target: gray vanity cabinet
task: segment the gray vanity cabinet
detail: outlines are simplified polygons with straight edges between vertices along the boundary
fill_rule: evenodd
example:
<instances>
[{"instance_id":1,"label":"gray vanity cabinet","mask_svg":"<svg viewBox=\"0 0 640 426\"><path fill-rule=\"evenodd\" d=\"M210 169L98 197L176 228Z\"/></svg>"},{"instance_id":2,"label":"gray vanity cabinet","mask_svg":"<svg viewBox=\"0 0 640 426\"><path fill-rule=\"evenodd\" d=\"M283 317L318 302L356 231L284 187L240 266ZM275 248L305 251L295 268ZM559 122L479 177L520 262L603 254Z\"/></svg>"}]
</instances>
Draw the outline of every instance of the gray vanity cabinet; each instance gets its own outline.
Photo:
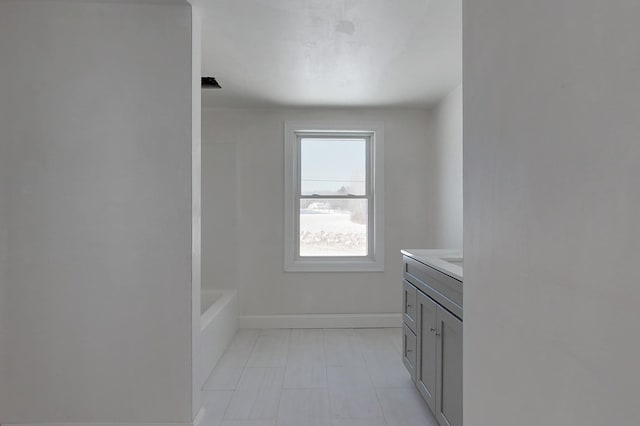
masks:
<instances>
[{"instance_id":1,"label":"gray vanity cabinet","mask_svg":"<svg viewBox=\"0 0 640 426\"><path fill-rule=\"evenodd\" d=\"M441 426L463 426L462 411L462 349L463 339L462 304L462 282L424 264L405 256L403 291L405 303L403 332L404 336L403 361L423 398L435 416ZM415 352L410 351L415 343Z\"/></svg>"},{"instance_id":2,"label":"gray vanity cabinet","mask_svg":"<svg viewBox=\"0 0 640 426\"><path fill-rule=\"evenodd\" d=\"M417 301L417 357L419 361L416 366L415 374L417 387L422 396L432 411L436 413L436 372L437 362L436 358L437 350L437 338L436 334L437 320L437 304L422 292L418 292Z\"/></svg>"},{"instance_id":3,"label":"gray vanity cabinet","mask_svg":"<svg viewBox=\"0 0 640 426\"><path fill-rule=\"evenodd\" d=\"M437 336L436 353L436 399L434 412L441 426L462 426L462 413L463 409L462 398L463 385L462 372L462 331L462 321L444 309L438 306L436 332Z\"/></svg>"},{"instance_id":4,"label":"gray vanity cabinet","mask_svg":"<svg viewBox=\"0 0 640 426\"><path fill-rule=\"evenodd\" d=\"M410 328L405 324L403 326L403 362L405 366L409 372L413 381L415 382L415 376L417 356L416 357L417 349L416 351L417 341L416 336Z\"/></svg>"},{"instance_id":5,"label":"gray vanity cabinet","mask_svg":"<svg viewBox=\"0 0 640 426\"><path fill-rule=\"evenodd\" d=\"M416 300L418 292L416 288L408 282L404 280L403 285L403 318L404 322L412 331L416 332L416 318L417 302Z\"/></svg>"}]
</instances>

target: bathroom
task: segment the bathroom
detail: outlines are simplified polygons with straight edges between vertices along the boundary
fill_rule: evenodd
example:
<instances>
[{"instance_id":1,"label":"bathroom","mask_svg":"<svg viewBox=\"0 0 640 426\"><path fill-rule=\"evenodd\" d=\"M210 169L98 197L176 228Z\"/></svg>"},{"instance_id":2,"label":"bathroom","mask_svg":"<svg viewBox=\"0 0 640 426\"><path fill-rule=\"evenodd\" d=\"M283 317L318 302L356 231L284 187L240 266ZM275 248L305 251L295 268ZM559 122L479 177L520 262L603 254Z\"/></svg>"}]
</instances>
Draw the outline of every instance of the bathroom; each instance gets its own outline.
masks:
<instances>
[{"instance_id":1,"label":"bathroom","mask_svg":"<svg viewBox=\"0 0 640 426\"><path fill-rule=\"evenodd\" d=\"M309 410L320 424L438 424L402 364L402 249L423 248L462 249L462 37L461 2L390 3L336 2L291 5L257 2L238 5L231 1L219 1L215 11L203 8L202 33L202 76L215 78L216 84L202 87L202 301L214 293L220 297L212 307L222 316L203 331L220 337L222 344L212 346L203 334L201 346L228 347L225 354L203 350L208 380L203 381L204 421L245 421L310 424L304 417L296 417L285 408L303 392L309 393ZM360 227L352 221L338 222L342 215L324 208L339 187L356 188L352 177L366 174L373 181L367 222ZM345 142L334 150L325 142L316 153L310 140L288 141L289 135L311 129L324 132L373 131L371 160L363 166L354 159L335 159L349 152L360 155ZM318 265L298 265L295 259L305 260L303 236L296 246L292 236L304 233L306 229L319 228L325 235L346 235L346 230L362 233L372 244L359 253L320 244L307 249L323 256ZM299 183L310 187L301 194L320 193L320 197L294 200L289 196ZM230 331L211 331L222 324L239 329L234 339ZM250 28L262 35L259 41L236 28ZM335 253L344 256L340 265L326 264ZM298 148L300 165L289 167L296 159L287 153ZM237 324L223 317L235 308ZM372 255L378 257L374 266L363 263ZM310 208L290 208L306 201ZM388 32L377 31L385 20ZM338 370L341 376L354 378L337 382ZM371 173L357 174L370 164ZM366 259L353 261L349 255L359 255ZM292 256L289 247L300 251Z\"/></svg>"},{"instance_id":2,"label":"bathroom","mask_svg":"<svg viewBox=\"0 0 640 426\"><path fill-rule=\"evenodd\" d=\"M640 122L638 1L411 0L1 0L0 11L0 425L102 426L378 426L447 425L499 426L639 424L637 311L640 200L637 195Z\"/></svg>"}]
</instances>

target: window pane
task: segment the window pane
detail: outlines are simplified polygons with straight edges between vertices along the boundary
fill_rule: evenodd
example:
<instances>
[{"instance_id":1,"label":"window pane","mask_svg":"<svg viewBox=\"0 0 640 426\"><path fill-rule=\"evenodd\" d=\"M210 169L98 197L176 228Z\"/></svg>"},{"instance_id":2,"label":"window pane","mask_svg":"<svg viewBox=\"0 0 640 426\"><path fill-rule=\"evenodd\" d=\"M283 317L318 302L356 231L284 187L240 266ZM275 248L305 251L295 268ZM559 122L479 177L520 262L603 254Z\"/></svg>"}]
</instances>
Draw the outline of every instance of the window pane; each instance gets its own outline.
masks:
<instances>
[{"instance_id":1,"label":"window pane","mask_svg":"<svg viewBox=\"0 0 640 426\"><path fill-rule=\"evenodd\" d=\"M300 256L368 256L368 237L367 233L368 209L368 200L364 199L301 199L300 204Z\"/></svg>"},{"instance_id":2,"label":"window pane","mask_svg":"<svg viewBox=\"0 0 640 426\"><path fill-rule=\"evenodd\" d=\"M366 187L366 139L335 139L301 138L301 195L308 195L316 194L321 195L343 195L347 194L360 195L365 195Z\"/></svg>"}]
</instances>

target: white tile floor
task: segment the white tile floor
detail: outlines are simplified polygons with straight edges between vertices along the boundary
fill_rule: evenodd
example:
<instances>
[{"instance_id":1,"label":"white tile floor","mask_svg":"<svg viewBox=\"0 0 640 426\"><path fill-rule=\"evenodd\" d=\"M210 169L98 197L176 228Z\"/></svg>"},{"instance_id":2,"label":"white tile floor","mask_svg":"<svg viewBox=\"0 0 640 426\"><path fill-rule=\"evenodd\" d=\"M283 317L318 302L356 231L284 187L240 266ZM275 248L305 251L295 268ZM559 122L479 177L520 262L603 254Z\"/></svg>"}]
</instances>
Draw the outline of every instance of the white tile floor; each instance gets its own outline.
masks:
<instances>
[{"instance_id":1,"label":"white tile floor","mask_svg":"<svg viewBox=\"0 0 640 426\"><path fill-rule=\"evenodd\" d=\"M262 330L240 329L203 388L205 411L204 426L437 426L436 421L419 395L401 361L401 346L402 332L400 328L388 329L292 329Z\"/></svg>"}]
</instances>

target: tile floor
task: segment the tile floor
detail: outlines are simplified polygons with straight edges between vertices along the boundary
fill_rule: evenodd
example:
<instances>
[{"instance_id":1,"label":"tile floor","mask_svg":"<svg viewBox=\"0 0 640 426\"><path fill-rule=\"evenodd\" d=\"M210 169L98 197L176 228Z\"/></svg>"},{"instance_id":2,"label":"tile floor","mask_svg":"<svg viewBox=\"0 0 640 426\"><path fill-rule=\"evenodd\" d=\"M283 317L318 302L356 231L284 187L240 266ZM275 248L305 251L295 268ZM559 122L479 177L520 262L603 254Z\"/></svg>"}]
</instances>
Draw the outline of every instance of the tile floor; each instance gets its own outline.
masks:
<instances>
[{"instance_id":1,"label":"tile floor","mask_svg":"<svg viewBox=\"0 0 640 426\"><path fill-rule=\"evenodd\" d=\"M414 386L401 361L402 329L270 329L266 330L240 329L203 387L203 402L206 410L203 426L435 426L436 422Z\"/></svg>"}]
</instances>

